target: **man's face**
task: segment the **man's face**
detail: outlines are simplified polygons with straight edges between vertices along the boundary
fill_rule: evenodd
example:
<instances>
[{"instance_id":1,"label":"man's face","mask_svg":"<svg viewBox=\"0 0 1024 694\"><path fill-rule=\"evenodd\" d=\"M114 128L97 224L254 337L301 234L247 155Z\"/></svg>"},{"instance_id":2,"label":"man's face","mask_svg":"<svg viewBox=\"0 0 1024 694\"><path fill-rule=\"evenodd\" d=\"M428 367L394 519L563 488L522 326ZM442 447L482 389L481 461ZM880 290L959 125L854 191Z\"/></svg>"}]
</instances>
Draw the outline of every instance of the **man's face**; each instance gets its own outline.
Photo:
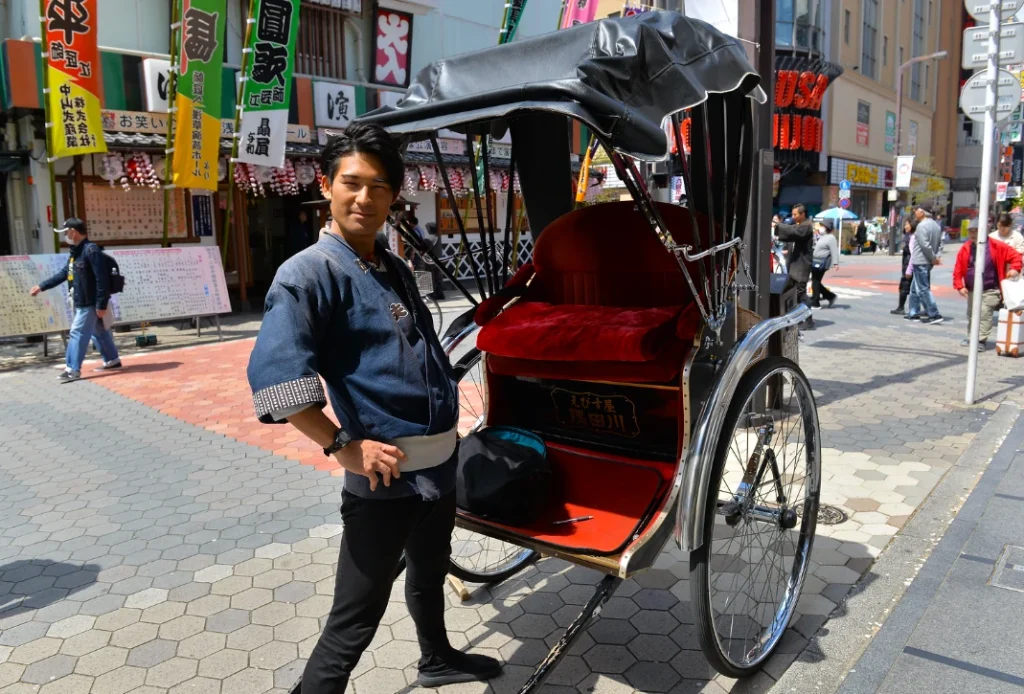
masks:
<instances>
[{"instance_id":1,"label":"man's face","mask_svg":"<svg viewBox=\"0 0 1024 694\"><path fill-rule=\"evenodd\" d=\"M376 156L362 153L352 153L341 158L333 180L322 179L321 186L324 197L330 200L331 216L346 237L373 237L386 220L391 205L397 198L397 192L392 189L383 166Z\"/></svg>"},{"instance_id":2,"label":"man's face","mask_svg":"<svg viewBox=\"0 0 1024 694\"><path fill-rule=\"evenodd\" d=\"M922 209L918 208L914 212L916 219L920 221L920 220L924 219L926 215Z\"/></svg>"},{"instance_id":3,"label":"man's face","mask_svg":"<svg viewBox=\"0 0 1024 694\"><path fill-rule=\"evenodd\" d=\"M968 231L968 238L969 242L973 243L977 243L978 233L979 233L977 228L970 228Z\"/></svg>"},{"instance_id":4,"label":"man's face","mask_svg":"<svg viewBox=\"0 0 1024 694\"><path fill-rule=\"evenodd\" d=\"M997 226L999 235L1004 236L1008 236L1011 231L1011 227L1008 225L1004 225L1000 223Z\"/></svg>"},{"instance_id":5,"label":"man's face","mask_svg":"<svg viewBox=\"0 0 1024 694\"><path fill-rule=\"evenodd\" d=\"M791 214L795 222L799 223L805 220L805 214L798 208L794 208L791 210Z\"/></svg>"},{"instance_id":6,"label":"man's face","mask_svg":"<svg viewBox=\"0 0 1024 694\"><path fill-rule=\"evenodd\" d=\"M67 229L65 232L65 239L68 244L72 246L78 245L85 237L77 231L73 229Z\"/></svg>"}]
</instances>

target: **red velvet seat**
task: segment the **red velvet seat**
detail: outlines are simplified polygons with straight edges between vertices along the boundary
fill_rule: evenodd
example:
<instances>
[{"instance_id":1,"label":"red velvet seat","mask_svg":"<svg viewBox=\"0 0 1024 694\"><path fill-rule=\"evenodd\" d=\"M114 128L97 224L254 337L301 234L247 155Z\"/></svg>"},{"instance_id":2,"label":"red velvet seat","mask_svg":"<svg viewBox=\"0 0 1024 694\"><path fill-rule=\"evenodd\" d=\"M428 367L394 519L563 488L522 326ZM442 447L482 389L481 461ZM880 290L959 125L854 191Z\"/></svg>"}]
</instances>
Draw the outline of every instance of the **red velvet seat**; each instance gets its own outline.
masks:
<instances>
[{"instance_id":1,"label":"red velvet seat","mask_svg":"<svg viewBox=\"0 0 1024 694\"><path fill-rule=\"evenodd\" d=\"M584 208L558 218L541 235L534 249L532 281L520 301L482 327L476 344L489 355L489 365L494 373L537 377L630 382L666 382L677 378L699 323L699 315L678 262L651 230L646 220L632 202L614 202ZM679 239L689 238L689 214L676 205L658 204L667 225Z\"/></svg>"}]
</instances>

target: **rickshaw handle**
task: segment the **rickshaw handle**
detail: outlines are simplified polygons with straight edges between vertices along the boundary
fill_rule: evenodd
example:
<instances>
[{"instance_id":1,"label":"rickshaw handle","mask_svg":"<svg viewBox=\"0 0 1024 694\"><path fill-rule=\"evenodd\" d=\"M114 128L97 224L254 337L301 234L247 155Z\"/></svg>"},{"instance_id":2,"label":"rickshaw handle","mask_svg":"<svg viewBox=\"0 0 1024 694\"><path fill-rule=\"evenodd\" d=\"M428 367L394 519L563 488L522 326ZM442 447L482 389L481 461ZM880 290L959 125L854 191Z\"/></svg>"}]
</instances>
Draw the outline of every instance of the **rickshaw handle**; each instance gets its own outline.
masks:
<instances>
[{"instance_id":1,"label":"rickshaw handle","mask_svg":"<svg viewBox=\"0 0 1024 694\"><path fill-rule=\"evenodd\" d=\"M682 552L691 552L701 547L704 535L705 508L711 471L717 449L723 422L740 380L747 370L757 352L776 332L796 325L810 316L810 307L800 304L784 315L758 322L734 347L715 380L709 398L698 418L690 444L685 455L684 465L680 467L676 482L682 484L679 520L675 529L677 541Z\"/></svg>"}]
</instances>

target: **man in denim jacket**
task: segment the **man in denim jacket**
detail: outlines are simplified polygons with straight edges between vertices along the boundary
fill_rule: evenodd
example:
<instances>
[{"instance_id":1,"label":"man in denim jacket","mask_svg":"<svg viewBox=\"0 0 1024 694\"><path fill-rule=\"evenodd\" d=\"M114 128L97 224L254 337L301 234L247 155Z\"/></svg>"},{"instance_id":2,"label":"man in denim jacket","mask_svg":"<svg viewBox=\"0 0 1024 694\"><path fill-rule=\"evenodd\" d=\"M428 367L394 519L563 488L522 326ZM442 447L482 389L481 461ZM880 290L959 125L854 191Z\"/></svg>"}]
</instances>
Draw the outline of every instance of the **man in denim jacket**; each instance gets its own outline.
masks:
<instances>
[{"instance_id":1,"label":"man in denim jacket","mask_svg":"<svg viewBox=\"0 0 1024 694\"><path fill-rule=\"evenodd\" d=\"M407 560L406 602L415 623L421 650L418 684L426 687L491 678L500 673L500 664L489 656L463 654L450 646L445 628L443 587L450 560L450 540L455 514L456 429L459 415L457 385L409 269L375 239L400 191L405 167L392 136L377 125L353 124L327 144L321 156L322 194L330 201L332 223L316 244L290 258L279 270L266 298L264 319L247 370L259 419L266 423L287 421L333 456L345 470L342 512L344 526L333 606L319 641L308 662L298 692L305 694L340 694L384 614L403 551ZM327 402L321 380L325 383L340 428L322 412Z\"/></svg>"}]
</instances>

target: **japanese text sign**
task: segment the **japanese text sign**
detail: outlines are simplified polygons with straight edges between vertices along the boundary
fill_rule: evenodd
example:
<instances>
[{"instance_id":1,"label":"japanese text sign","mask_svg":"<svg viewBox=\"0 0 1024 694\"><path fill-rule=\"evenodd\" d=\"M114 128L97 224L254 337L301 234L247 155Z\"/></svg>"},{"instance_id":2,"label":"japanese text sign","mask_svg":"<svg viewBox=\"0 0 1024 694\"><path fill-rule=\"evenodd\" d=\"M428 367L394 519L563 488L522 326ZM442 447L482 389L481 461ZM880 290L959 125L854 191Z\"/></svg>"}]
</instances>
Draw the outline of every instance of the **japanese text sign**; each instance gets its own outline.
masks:
<instances>
[{"instance_id":1,"label":"japanese text sign","mask_svg":"<svg viewBox=\"0 0 1024 694\"><path fill-rule=\"evenodd\" d=\"M349 85L329 82L313 81L314 111L315 122L318 127L327 127L344 128L356 115L356 87Z\"/></svg>"},{"instance_id":2,"label":"japanese text sign","mask_svg":"<svg viewBox=\"0 0 1024 694\"><path fill-rule=\"evenodd\" d=\"M172 164L173 182L176 187L217 190L217 172L221 127L220 117L222 84L221 76L223 48L220 39L224 34L226 0L183 0L180 70L175 99L177 113Z\"/></svg>"},{"instance_id":3,"label":"japanese text sign","mask_svg":"<svg viewBox=\"0 0 1024 694\"><path fill-rule=\"evenodd\" d=\"M300 13L300 0L255 0L255 22L250 43L251 52L243 95L238 160L246 163L278 167L283 166L288 122L288 115L295 49Z\"/></svg>"},{"instance_id":4,"label":"japanese text sign","mask_svg":"<svg viewBox=\"0 0 1024 694\"><path fill-rule=\"evenodd\" d=\"M47 65L49 86L48 107L52 131L53 158L107 151L102 131L97 33L98 0L46 0L44 17L46 25L44 53L48 53Z\"/></svg>"},{"instance_id":5,"label":"japanese text sign","mask_svg":"<svg viewBox=\"0 0 1024 694\"><path fill-rule=\"evenodd\" d=\"M408 86L410 78L410 57L412 41L412 14L378 7L375 11L374 79L375 83L404 87Z\"/></svg>"}]
</instances>

